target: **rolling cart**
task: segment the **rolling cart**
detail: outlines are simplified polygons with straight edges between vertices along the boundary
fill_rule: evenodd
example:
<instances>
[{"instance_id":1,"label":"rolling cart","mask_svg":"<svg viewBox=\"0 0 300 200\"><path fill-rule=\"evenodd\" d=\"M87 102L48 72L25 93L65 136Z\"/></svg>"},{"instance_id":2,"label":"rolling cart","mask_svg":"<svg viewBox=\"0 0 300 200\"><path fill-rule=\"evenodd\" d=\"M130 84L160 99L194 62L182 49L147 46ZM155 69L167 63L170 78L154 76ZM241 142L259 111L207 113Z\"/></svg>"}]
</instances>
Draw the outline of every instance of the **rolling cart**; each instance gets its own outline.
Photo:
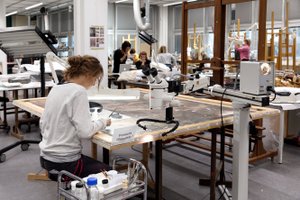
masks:
<instances>
[{"instance_id":1,"label":"rolling cart","mask_svg":"<svg viewBox=\"0 0 300 200\"><path fill-rule=\"evenodd\" d=\"M118 163L122 163L126 162L127 166L127 180L128 182L127 187L122 188L118 190L104 195L101 199L106 200L126 199L134 197L142 194L144 200L148 199L147 198L147 171L144 165L140 162L134 159L128 158L118 157L113 160L113 169L115 169ZM76 180L82 183L86 192L87 200L90 200L90 193L89 189L82 178L80 178L66 171L59 171L58 176L57 199L60 200L81 200L73 194L70 189L69 184L65 184L68 183L62 180L69 179Z\"/></svg>"}]
</instances>

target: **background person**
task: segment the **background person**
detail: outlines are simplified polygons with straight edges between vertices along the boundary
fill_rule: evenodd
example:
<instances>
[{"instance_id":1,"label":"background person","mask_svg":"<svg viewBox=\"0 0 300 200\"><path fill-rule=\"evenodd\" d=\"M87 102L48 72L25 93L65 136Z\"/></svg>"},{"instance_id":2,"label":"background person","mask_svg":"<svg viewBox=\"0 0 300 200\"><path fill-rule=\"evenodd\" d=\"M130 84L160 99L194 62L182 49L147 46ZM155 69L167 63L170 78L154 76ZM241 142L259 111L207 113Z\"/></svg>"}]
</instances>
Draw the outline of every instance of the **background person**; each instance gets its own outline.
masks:
<instances>
[{"instance_id":1,"label":"background person","mask_svg":"<svg viewBox=\"0 0 300 200\"><path fill-rule=\"evenodd\" d=\"M176 60L174 56L170 53L167 52L167 50L166 46L161 46L159 49L159 51L157 57L157 62L160 63L164 64L171 68L171 70L173 66L176 65Z\"/></svg>"},{"instance_id":2,"label":"background person","mask_svg":"<svg viewBox=\"0 0 300 200\"><path fill-rule=\"evenodd\" d=\"M120 65L121 64L125 64L128 57L129 50L131 49L131 45L130 42L126 41L124 41L121 46L121 49L119 49L115 50L113 57L113 62L114 60L113 66L114 64L113 73L119 73Z\"/></svg>"},{"instance_id":3,"label":"background person","mask_svg":"<svg viewBox=\"0 0 300 200\"><path fill-rule=\"evenodd\" d=\"M131 59L133 64L136 64L137 61L139 61L139 55L137 54L135 49L133 48L131 49L130 50L130 59Z\"/></svg>"},{"instance_id":4,"label":"background person","mask_svg":"<svg viewBox=\"0 0 300 200\"><path fill-rule=\"evenodd\" d=\"M54 86L50 92L47 98L44 111L40 121L42 140L39 144L41 151L40 153L42 165L48 171L54 169L58 171L65 170L80 177L85 177L91 174L99 173L101 169L106 170L110 170L109 166L82 154L82 144L81 139L90 139L96 132L104 129L111 124L110 120L99 119L92 122L89 110L89 103L86 90L88 89L103 77L103 69L98 59L91 56L74 56L69 58L68 62L70 66L64 73L64 78L66 82L63 84Z\"/></svg>"},{"instance_id":5,"label":"background person","mask_svg":"<svg viewBox=\"0 0 300 200\"><path fill-rule=\"evenodd\" d=\"M139 55L139 61L136 62L136 67L137 69L141 69L150 68L150 63L152 62L148 59L147 54L145 51L142 51Z\"/></svg>"},{"instance_id":6,"label":"background person","mask_svg":"<svg viewBox=\"0 0 300 200\"><path fill-rule=\"evenodd\" d=\"M241 61L249 61L250 57L250 47L251 41L249 39L245 39L243 44L242 46L238 45L235 46L235 50L239 53L239 57Z\"/></svg>"}]
</instances>

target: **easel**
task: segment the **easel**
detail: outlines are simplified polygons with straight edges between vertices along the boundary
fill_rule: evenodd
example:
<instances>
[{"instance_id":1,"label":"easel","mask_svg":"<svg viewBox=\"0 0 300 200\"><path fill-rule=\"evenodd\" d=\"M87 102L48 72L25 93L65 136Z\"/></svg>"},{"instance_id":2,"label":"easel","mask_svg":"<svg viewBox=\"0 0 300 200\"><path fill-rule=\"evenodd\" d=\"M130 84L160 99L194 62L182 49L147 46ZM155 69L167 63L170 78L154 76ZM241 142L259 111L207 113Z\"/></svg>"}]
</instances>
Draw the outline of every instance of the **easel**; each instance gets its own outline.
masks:
<instances>
[{"instance_id":1,"label":"easel","mask_svg":"<svg viewBox=\"0 0 300 200\"><path fill-rule=\"evenodd\" d=\"M242 1L238 0L214 0L216 1L200 2L188 2L184 1L182 5L182 32L181 65L181 70L183 74L187 74L187 63L194 61L189 61L187 56L188 40L188 11L192 9L206 8L210 7L214 7L215 11L214 38L214 51L212 60L208 60L196 61L199 63L211 63L211 67L214 71L212 79L213 82L222 85L224 84L224 64L238 64L239 61L224 61L225 49L225 30L226 22L225 24L226 16L226 5L230 4L239 3ZM267 0L259 0L259 10L258 45L258 60L264 60L265 56L266 22ZM251 2L251 0L243 0L242 3L247 2Z\"/></svg>"},{"instance_id":2,"label":"easel","mask_svg":"<svg viewBox=\"0 0 300 200\"><path fill-rule=\"evenodd\" d=\"M292 57L292 65L291 65L293 70L296 71L296 38L295 33L290 33L289 30L288 17L289 9L288 11L289 3L290 2L286 2L286 16L285 21L286 27L283 28L279 30L279 33L274 33L274 12L272 12L271 21L271 33L267 33L267 35L271 34L271 38L269 43L266 39L265 59L271 61L275 61L275 57L276 59L276 69L278 70L282 70L283 66L282 62L284 57L286 60L286 69L290 69L290 57ZM279 55L275 56L275 42L274 40L275 36L278 36L278 54ZM292 38L292 42L290 42L290 38Z\"/></svg>"},{"instance_id":3,"label":"easel","mask_svg":"<svg viewBox=\"0 0 300 200\"><path fill-rule=\"evenodd\" d=\"M196 23L194 23L194 27L192 37L189 33L188 38L188 48L195 49L193 50L198 50L197 53L198 53L197 58L198 60L202 60L202 57L201 52L203 48L202 47L202 40L201 35L196 33ZM192 40L192 45L190 45L190 41Z\"/></svg>"}]
</instances>

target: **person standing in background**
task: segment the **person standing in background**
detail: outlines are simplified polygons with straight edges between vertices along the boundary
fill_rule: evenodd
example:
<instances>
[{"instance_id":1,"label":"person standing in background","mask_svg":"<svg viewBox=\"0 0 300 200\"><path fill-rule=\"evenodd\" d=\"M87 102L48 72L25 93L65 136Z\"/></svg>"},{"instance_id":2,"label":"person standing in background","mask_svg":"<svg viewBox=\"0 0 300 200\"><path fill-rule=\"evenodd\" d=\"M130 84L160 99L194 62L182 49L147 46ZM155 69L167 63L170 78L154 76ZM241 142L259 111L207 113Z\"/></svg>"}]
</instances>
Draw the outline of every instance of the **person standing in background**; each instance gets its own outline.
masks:
<instances>
[{"instance_id":1,"label":"person standing in background","mask_svg":"<svg viewBox=\"0 0 300 200\"><path fill-rule=\"evenodd\" d=\"M119 73L120 65L121 64L125 64L128 57L128 54L131 48L131 46L130 42L126 41L125 40L122 44L121 49L119 49L115 50L113 58L114 63L112 64L114 65L113 69L113 73Z\"/></svg>"},{"instance_id":2,"label":"person standing in background","mask_svg":"<svg viewBox=\"0 0 300 200\"><path fill-rule=\"evenodd\" d=\"M250 57L250 47L251 41L249 39L245 39L243 44L240 48L240 45L236 45L235 48L235 49L239 54L240 60L243 61L249 61Z\"/></svg>"}]
</instances>

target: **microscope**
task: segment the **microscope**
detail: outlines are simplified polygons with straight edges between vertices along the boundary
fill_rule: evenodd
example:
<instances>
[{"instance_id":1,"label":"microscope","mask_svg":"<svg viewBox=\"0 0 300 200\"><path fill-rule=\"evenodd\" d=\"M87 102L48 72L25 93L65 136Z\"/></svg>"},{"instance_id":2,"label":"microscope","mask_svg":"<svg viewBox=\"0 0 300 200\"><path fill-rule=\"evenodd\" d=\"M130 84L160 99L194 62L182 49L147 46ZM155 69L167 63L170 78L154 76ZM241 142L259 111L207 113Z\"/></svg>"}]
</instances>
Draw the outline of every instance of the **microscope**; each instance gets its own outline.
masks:
<instances>
[{"instance_id":1,"label":"microscope","mask_svg":"<svg viewBox=\"0 0 300 200\"><path fill-rule=\"evenodd\" d=\"M144 75L146 76L149 82L149 87L150 91L149 96L149 109L160 109L164 107L178 106L180 103L173 98L177 95L175 92L170 92L168 91L173 89L169 89L169 84L165 79L161 79L158 74L158 72L156 68L149 68L151 69L147 69L143 70Z\"/></svg>"},{"instance_id":2,"label":"microscope","mask_svg":"<svg viewBox=\"0 0 300 200\"><path fill-rule=\"evenodd\" d=\"M179 106L179 101L174 99L177 94L178 96L178 92L173 92L177 90L178 89L174 89L178 86L177 84L173 84L174 88L170 88L168 83L165 79L161 79L158 74L158 72L156 68L149 68L151 69L147 69L143 70L144 75L146 76L149 82L149 87L150 91L149 94L145 95L145 97L149 99L149 108L150 110L155 109L160 109L165 108L165 120L153 119L143 118L136 121L137 125L145 130L147 129L147 127L140 124L142 122L153 122L171 124L175 124L173 128L166 132L161 135L164 136L176 130L179 125L178 121L174 120L173 113L173 106Z\"/></svg>"}]
</instances>

